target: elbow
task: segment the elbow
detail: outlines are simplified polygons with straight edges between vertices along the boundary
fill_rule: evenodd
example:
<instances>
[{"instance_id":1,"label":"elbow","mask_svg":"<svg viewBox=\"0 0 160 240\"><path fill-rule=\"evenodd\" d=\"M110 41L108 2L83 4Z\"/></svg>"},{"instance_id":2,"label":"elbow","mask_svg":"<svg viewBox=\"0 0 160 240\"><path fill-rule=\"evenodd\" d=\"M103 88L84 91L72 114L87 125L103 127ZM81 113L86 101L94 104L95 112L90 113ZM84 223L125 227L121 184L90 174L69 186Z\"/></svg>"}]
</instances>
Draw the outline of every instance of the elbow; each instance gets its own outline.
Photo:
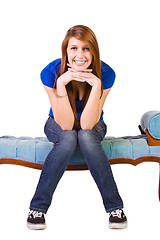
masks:
<instances>
[{"instance_id":1,"label":"elbow","mask_svg":"<svg viewBox=\"0 0 160 240\"><path fill-rule=\"evenodd\" d=\"M80 125L82 130L92 130L99 120L92 122L80 120Z\"/></svg>"},{"instance_id":2,"label":"elbow","mask_svg":"<svg viewBox=\"0 0 160 240\"><path fill-rule=\"evenodd\" d=\"M63 131L72 131L73 130L73 126L75 125L71 124L59 123L61 124L59 124Z\"/></svg>"},{"instance_id":3,"label":"elbow","mask_svg":"<svg viewBox=\"0 0 160 240\"><path fill-rule=\"evenodd\" d=\"M65 123L59 123L59 124L63 131L72 131L73 129L74 124L68 123L69 124Z\"/></svg>"},{"instance_id":4,"label":"elbow","mask_svg":"<svg viewBox=\"0 0 160 240\"><path fill-rule=\"evenodd\" d=\"M92 128L88 127L81 127L81 128L83 131L92 130Z\"/></svg>"},{"instance_id":5,"label":"elbow","mask_svg":"<svg viewBox=\"0 0 160 240\"><path fill-rule=\"evenodd\" d=\"M93 124L82 123L81 121L80 126L81 124L81 129L84 130L92 130L94 126Z\"/></svg>"},{"instance_id":6,"label":"elbow","mask_svg":"<svg viewBox=\"0 0 160 240\"><path fill-rule=\"evenodd\" d=\"M72 131L73 129L73 127L65 126L61 126L62 130L65 131Z\"/></svg>"},{"instance_id":7,"label":"elbow","mask_svg":"<svg viewBox=\"0 0 160 240\"><path fill-rule=\"evenodd\" d=\"M72 131L74 126L74 121L73 123L69 122L68 123L64 121L61 121L55 120L58 125L60 126L63 131Z\"/></svg>"}]
</instances>

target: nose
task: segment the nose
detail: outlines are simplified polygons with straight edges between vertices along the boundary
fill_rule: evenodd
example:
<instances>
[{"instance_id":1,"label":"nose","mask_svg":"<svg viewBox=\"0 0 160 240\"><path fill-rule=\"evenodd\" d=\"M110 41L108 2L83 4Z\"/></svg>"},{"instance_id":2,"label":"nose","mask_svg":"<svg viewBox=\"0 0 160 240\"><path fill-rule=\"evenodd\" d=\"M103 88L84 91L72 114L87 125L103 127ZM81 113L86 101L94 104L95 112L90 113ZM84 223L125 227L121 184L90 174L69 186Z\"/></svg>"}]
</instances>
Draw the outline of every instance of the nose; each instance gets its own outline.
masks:
<instances>
[{"instance_id":1,"label":"nose","mask_svg":"<svg viewBox=\"0 0 160 240\"><path fill-rule=\"evenodd\" d=\"M84 54L82 49L78 49L77 56L79 58L83 58Z\"/></svg>"}]
</instances>

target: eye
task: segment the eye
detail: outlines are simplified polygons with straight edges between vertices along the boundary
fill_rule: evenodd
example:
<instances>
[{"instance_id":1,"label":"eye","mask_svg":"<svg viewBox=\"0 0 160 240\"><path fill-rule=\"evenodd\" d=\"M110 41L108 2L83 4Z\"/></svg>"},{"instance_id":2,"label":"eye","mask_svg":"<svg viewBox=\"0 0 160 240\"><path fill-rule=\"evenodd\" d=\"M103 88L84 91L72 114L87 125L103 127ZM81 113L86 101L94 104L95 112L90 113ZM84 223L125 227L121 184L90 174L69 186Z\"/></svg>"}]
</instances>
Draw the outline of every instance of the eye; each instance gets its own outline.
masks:
<instances>
[{"instance_id":1,"label":"eye","mask_svg":"<svg viewBox=\"0 0 160 240\"><path fill-rule=\"evenodd\" d=\"M85 51L90 51L89 47L85 47L84 50Z\"/></svg>"},{"instance_id":2,"label":"eye","mask_svg":"<svg viewBox=\"0 0 160 240\"><path fill-rule=\"evenodd\" d=\"M71 47L71 50L76 50L78 48L76 47Z\"/></svg>"}]
</instances>

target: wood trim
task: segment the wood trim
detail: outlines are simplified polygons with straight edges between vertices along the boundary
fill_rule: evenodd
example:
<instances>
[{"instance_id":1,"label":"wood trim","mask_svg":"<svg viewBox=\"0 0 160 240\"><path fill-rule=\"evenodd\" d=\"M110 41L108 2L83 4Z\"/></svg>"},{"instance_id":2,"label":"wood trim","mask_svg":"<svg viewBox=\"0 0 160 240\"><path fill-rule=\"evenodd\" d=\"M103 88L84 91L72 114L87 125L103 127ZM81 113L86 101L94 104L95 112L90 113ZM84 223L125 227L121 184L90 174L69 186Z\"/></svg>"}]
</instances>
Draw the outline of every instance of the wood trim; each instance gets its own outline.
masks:
<instances>
[{"instance_id":1,"label":"wood trim","mask_svg":"<svg viewBox=\"0 0 160 240\"><path fill-rule=\"evenodd\" d=\"M146 162L155 162L160 163L160 157L152 156L143 156L145 157L141 157L134 160L135 159L131 159L127 158L127 159L124 158L110 159L110 164L130 164L135 166L141 163ZM35 169L37 169L41 170L43 166L43 164L33 163L32 162L15 159L14 159L2 158L4 159L0 159L0 164L11 164L23 166ZM81 165L68 165L68 166L66 170L88 170L88 166L85 164ZM160 199L160 175L159 177L159 201Z\"/></svg>"},{"instance_id":2,"label":"wood trim","mask_svg":"<svg viewBox=\"0 0 160 240\"><path fill-rule=\"evenodd\" d=\"M42 164L35 163L27 161L20 160L18 159L2 158L1 160L0 158L0 164L10 164L23 166L27 167L41 170L43 166Z\"/></svg>"},{"instance_id":3,"label":"wood trim","mask_svg":"<svg viewBox=\"0 0 160 240\"><path fill-rule=\"evenodd\" d=\"M135 166L141 163L146 162L155 162L160 163L160 157L152 156L146 156L135 159L125 158L121 158L111 159L109 160L111 165L114 164L130 164L134 166ZM0 164L11 164L23 166L35 169L37 169L41 170L43 166L43 164L35 163L27 161L16 159L3 158L1 159L0 160ZM88 166L85 164L81 165L68 165L67 169L65 170L88 170Z\"/></svg>"},{"instance_id":4,"label":"wood trim","mask_svg":"<svg viewBox=\"0 0 160 240\"><path fill-rule=\"evenodd\" d=\"M23 166L35 169L42 170L43 164L35 163L27 161L17 159L3 158L1 159L0 160L0 164L10 164ZM82 164L84 165L68 165L67 169L65 170L88 170L88 168L86 164Z\"/></svg>"},{"instance_id":5,"label":"wood trim","mask_svg":"<svg viewBox=\"0 0 160 240\"><path fill-rule=\"evenodd\" d=\"M160 146L160 139L155 139L157 138L152 137L148 130L149 129L145 129L145 132L147 136L148 141L148 145L151 146Z\"/></svg>"},{"instance_id":6,"label":"wood trim","mask_svg":"<svg viewBox=\"0 0 160 240\"><path fill-rule=\"evenodd\" d=\"M160 157L152 156L144 156L136 159L124 158L111 159L109 160L111 165L114 164L130 164L134 166L136 166L141 163L146 162L155 162L160 163Z\"/></svg>"}]
</instances>

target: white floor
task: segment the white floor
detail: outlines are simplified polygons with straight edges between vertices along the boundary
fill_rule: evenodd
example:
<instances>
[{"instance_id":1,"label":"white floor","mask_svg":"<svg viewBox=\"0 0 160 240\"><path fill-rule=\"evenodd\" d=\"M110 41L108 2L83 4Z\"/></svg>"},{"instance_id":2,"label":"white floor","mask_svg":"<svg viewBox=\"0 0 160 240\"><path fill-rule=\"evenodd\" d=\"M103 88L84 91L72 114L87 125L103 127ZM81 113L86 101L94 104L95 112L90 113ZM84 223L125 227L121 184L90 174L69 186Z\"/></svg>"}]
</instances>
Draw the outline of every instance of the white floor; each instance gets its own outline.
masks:
<instances>
[{"instance_id":1,"label":"white floor","mask_svg":"<svg viewBox=\"0 0 160 240\"><path fill-rule=\"evenodd\" d=\"M68 240L93 239L117 239L138 239L142 238L151 239L154 232L154 240L159 239L159 225L160 205L158 197L159 166L155 163L144 163L136 167L129 165L112 165L113 172L121 195L123 199L125 206L124 210L128 218L128 228L124 230L110 230L108 227L108 214L105 212L99 192L89 172L90 171L65 172L57 188L50 208L46 216L47 225L47 229L43 231L34 231L27 229L26 224L29 203L33 194L39 177L40 171L19 166L9 165L0 165L0 185L1 193L0 204L1 208L0 213L1 236L6 236L5 239L15 238L19 240L24 237L27 239L54 239L58 240L64 239Z\"/></svg>"}]
</instances>

